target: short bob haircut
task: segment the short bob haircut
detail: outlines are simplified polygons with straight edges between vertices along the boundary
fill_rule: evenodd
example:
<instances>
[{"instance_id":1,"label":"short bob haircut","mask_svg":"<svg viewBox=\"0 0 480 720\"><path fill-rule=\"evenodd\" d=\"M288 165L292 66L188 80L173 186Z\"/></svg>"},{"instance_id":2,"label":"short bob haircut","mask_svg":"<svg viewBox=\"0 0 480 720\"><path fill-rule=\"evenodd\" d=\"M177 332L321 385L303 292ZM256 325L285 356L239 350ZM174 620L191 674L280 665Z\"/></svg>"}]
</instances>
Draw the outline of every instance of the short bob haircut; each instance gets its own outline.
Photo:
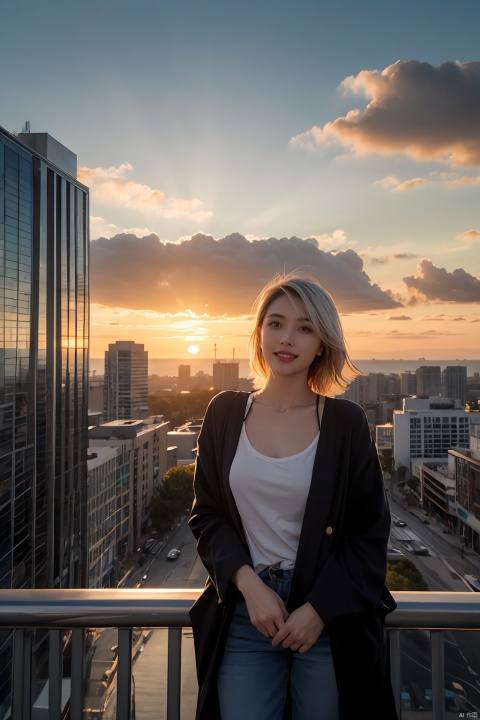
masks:
<instances>
[{"instance_id":1,"label":"short bob haircut","mask_svg":"<svg viewBox=\"0 0 480 720\"><path fill-rule=\"evenodd\" d=\"M261 389L265 384L270 370L261 349L261 329L267 310L271 303L284 293L293 300L298 299L304 303L310 322L324 345L323 353L315 358L310 366L308 374L308 384L313 391L325 395L332 395L343 392L354 377L363 373L353 363L349 356L338 312L330 295L314 277L296 272L283 275L276 275L264 288L254 302L255 325L250 340L249 347L251 376L254 381L254 389Z\"/></svg>"}]
</instances>

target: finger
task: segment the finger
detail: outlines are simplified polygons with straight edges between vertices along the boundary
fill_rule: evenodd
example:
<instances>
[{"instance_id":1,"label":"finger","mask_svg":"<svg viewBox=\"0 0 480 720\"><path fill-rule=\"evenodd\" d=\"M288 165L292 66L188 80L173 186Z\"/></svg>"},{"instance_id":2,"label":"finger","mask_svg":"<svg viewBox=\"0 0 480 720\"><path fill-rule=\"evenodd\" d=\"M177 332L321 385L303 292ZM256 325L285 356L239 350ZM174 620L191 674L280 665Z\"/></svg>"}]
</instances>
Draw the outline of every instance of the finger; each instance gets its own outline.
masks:
<instances>
[{"instance_id":1,"label":"finger","mask_svg":"<svg viewBox=\"0 0 480 720\"><path fill-rule=\"evenodd\" d=\"M284 642L285 638L289 636L289 632L284 625L281 629L279 629L273 637L272 644L274 646L276 646Z\"/></svg>"}]
</instances>

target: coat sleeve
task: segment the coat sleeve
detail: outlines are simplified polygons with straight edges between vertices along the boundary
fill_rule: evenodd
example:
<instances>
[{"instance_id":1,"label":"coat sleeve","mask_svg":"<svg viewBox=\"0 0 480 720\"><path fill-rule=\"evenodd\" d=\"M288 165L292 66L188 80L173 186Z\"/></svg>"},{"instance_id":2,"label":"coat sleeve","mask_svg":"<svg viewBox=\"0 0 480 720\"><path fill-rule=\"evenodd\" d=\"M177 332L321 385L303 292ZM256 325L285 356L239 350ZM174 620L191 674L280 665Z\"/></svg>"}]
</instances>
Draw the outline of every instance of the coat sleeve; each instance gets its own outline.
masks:
<instances>
[{"instance_id":1,"label":"coat sleeve","mask_svg":"<svg viewBox=\"0 0 480 720\"><path fill-rule=\"evenodd\" d=\"M233 524L222 484L222 451L220 444L222 429L225 419L225 404L227 392L214 397L208 407L198 440L194 479L194 499L189 524L197 542L197 551L215 586L220 600L228 602L238 598L239 592L229 578L243 565L252 565L251 556Z\"/></svg>"},{"instance_id":2,"label":"coat sleeve","mask_svg":"<svg viewBox=\"0 0 480 720\"><path fill-rule=\"evenodd\" d=\"M346 456L340 468L343 477L339 479L345 490L343 519L339 519L338 535L332 541L331 551L321 568L312 589L305 599L311 603L326 624L347 615L366 612L376 607L385 607L380 599L385 596L385 584L387 564L387 546L390 529L390 513L384 485L383 476L375 444L364 411L358 408L346 433L349 440L346 446Z\"/></svg>"}]
</instances>

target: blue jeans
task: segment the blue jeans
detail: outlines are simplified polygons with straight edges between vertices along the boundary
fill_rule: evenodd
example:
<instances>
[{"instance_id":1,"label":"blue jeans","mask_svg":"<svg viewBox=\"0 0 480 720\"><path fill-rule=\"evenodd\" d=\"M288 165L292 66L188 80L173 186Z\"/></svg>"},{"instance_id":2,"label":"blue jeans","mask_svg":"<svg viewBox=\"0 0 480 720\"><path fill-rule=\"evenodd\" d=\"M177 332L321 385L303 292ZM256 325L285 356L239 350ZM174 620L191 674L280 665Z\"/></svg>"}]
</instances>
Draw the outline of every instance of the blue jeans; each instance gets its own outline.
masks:
<instances>
[{"instance_id":1,"label":"blue jeans","mask_svg":"<svg viewBox=\"0 0 480 720\"><path fill-rule=\"evenodd\" d=\"M281 646L272 647L272 638L266 638L251 624L245 602L237 605L229 631L224 655L218 677L218 687L221 715L223 720L282 720L287 690L291 690L292 720L338 720L338 695L329 638L321 636L312 648L305 653L294 652ZM287 603L293 571L267 568L258 576Z\"/></svg>"}]
</instances>

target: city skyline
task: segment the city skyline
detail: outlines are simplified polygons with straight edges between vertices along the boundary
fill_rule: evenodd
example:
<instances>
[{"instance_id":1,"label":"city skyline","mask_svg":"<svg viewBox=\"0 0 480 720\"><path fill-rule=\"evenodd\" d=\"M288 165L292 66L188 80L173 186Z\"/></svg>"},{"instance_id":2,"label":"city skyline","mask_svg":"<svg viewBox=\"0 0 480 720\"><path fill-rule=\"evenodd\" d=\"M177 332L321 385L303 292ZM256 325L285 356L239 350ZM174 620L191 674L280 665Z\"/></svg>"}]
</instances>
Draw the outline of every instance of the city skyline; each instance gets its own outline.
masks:
<instances>
[{"instance_id":1,"label":"city skyline","mask_svg":"<svg viewBox=\"0 0 480 720\"><path fill-rule=\"evenodd\" d=\"M480 6L472 0L457 4L407 1L393 8L374 0L362 3L301 0L293 6L283 0L226 7L218 1L165 3L86 2L76 8L54 0L40 4L23 0L10 6L0 30L0 60L12 69L2 80L2 126L17 133L28 119L32 132L48 132L78 155L78 179L90 188L91 232L91 357L102 357L110 342L127 339L144 344L151 358L212 357L214 345L220 357L246 357L254 297L274 273L300 269L317 276L337 301L353 358L472 359L480 358L480 280L478 196L480 181L480 69L477 34ZM71 26L82 42L72 43Z\"/></svg>"}]
</instances>

